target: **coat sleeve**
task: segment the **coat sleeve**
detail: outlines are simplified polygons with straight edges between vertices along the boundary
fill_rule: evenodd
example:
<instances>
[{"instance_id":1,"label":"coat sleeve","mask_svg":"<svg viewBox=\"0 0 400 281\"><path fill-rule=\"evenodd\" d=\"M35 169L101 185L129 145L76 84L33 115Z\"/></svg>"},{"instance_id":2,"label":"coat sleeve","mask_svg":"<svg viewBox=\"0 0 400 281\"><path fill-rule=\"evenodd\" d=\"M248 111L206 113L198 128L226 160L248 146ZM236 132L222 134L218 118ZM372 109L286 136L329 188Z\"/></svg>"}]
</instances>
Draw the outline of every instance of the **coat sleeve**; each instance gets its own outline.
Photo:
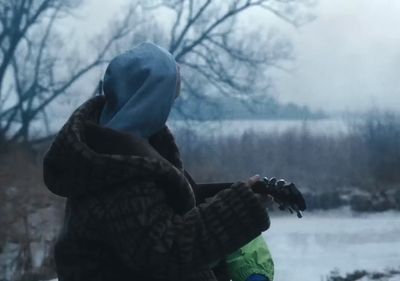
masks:
<instances>
[{"instance_id":1,"label":"coat sleeve","mask_svg":"<svg viewBox=\"0 0 400 281\"><path fill-rule=\"evenodd\" d=\"M131 198L127 194L114 198L114 203L108 206L102 217L104 221L100 223L105 234L105 240L123 263L134 271L148 274L156 278L167 277L171 280L180 280L192 272L198 271L209 268L211 264L223 258L259 235L270 226L269 218L266 210L260 202L258 195L243 183L238 183L231 188L220 192L209 202L198 206L183 214L177 214L165 201L160 190L147 191L142 197L135 196Z\"/></svg>"}]
</instances>

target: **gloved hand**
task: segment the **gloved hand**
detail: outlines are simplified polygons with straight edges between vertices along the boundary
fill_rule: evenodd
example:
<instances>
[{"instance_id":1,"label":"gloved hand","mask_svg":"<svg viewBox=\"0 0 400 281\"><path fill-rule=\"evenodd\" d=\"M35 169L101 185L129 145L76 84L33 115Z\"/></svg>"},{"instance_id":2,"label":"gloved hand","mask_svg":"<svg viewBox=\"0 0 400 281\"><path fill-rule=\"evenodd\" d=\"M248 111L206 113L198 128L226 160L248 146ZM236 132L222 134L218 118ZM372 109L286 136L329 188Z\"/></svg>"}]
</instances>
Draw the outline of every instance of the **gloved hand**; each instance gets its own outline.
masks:
<instances>
[{"instance_id":1,"label":"gloved hand","mask_svg":"<svg viewBox=\"0 0 400 281\"><path fill-rule=\"evenodd\" d=\"M254 192L261 194L265 197L266 196L272 196L274 201L280 205L279 208L282 210L288 209L291 212L296 211L298 216L301 217L301 211L304 211L306 209L306 205L305 200L302 194L293 183L288 183L282 179L277 181L276 178L267 179L266 177L262 180L259 179L255 182L251 186Z\"/></svg>"},{"instance_id":2,"label":"gloved hand","mask_svg":"<svg viewBox=\"0 0 400 281\"><path fill-rule=\"evenodd\" d=\"M262 179L259 175L254 175L248 179L246 184L256 193L259 197L260 202L264 205L265 209L273 200L273 197L269 194L265 192L260 192L261 189L265 190L266 186Z\"/></svg>"}]
</instances>

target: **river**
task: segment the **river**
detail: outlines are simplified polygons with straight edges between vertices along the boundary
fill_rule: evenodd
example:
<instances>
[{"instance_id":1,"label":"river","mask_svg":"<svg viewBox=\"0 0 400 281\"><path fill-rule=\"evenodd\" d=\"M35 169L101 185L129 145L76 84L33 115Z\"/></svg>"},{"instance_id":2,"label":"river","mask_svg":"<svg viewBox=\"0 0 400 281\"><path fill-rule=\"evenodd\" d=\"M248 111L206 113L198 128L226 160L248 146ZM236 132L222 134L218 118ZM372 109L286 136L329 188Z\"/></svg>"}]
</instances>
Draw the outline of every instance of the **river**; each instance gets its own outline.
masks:
<instances>
[{"instance_id":1,"label":"river","mask_svg":"<svg viewBox=\"0 0 400 281\"><path fill-rule=\"evenodd\" d=\"M331 270L338 269L342 274L356 270L366 270L370 271L381 270L388 268L400 269L400 212L390 212L367 214L352 213L348 210L337 210L306 213L302 220L294 216L272 216L270 229L262 233L269 246L275 262L275 281L325 281Z\"/></svg>"}]
</instances>

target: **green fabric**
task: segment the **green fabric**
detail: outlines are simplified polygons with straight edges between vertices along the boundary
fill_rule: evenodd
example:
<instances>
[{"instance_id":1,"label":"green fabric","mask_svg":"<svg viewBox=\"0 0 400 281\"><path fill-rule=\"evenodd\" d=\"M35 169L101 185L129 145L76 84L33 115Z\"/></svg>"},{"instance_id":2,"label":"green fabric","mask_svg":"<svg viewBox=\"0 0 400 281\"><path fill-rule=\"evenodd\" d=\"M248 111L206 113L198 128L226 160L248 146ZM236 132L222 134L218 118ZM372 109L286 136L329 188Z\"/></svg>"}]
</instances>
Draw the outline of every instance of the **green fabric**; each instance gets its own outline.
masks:
<instances>
[{"instance_id":1,"label":"green fabric","mask_svg":"<svg viewBox=\"0 0 400 281\"><path fill-rule=\"evenodd\" d=\"M256 238L250 242L227 257L226 260L228 268L232 281L244 281L252 274L261 274L267 277L272 281L274 276L274 266L272 258L266 243L261 235Z\"/></svg>"}]
</instances>

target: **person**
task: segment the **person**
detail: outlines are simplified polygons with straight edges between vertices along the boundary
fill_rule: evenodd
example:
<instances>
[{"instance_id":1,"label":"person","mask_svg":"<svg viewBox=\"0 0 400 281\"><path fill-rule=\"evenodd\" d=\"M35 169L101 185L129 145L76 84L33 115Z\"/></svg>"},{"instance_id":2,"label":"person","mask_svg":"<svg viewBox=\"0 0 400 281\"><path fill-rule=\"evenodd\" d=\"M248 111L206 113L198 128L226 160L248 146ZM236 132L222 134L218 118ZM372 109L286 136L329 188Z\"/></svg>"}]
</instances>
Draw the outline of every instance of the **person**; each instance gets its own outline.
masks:
<instances>
[{"instance_id":1,"label":"person","mask_svg":"<svg viewBox=\"0 0 400 281\"><path fill-rule=\"evenodd\" d=\"M57 135L43 160L43 171L44 181L49 190L58 195L66 198L64 223L55 246L55 262L59 281L120 280L197 280L210 281L218 280L211 267L257 237L271 225L266 208L267 196L251 188L260 180L259 176L253 176L248 181L234 183L230 188L215 191L211 200L204 200L190 177L184 169L177 145L172 134L166 125L167 118L180 89L179 69L172 55L162 48L152 43L143 43L114 58L108 66L104 76L103 89L104 94L92 97L76 109Z\"/></svg>"}]
</instances>

